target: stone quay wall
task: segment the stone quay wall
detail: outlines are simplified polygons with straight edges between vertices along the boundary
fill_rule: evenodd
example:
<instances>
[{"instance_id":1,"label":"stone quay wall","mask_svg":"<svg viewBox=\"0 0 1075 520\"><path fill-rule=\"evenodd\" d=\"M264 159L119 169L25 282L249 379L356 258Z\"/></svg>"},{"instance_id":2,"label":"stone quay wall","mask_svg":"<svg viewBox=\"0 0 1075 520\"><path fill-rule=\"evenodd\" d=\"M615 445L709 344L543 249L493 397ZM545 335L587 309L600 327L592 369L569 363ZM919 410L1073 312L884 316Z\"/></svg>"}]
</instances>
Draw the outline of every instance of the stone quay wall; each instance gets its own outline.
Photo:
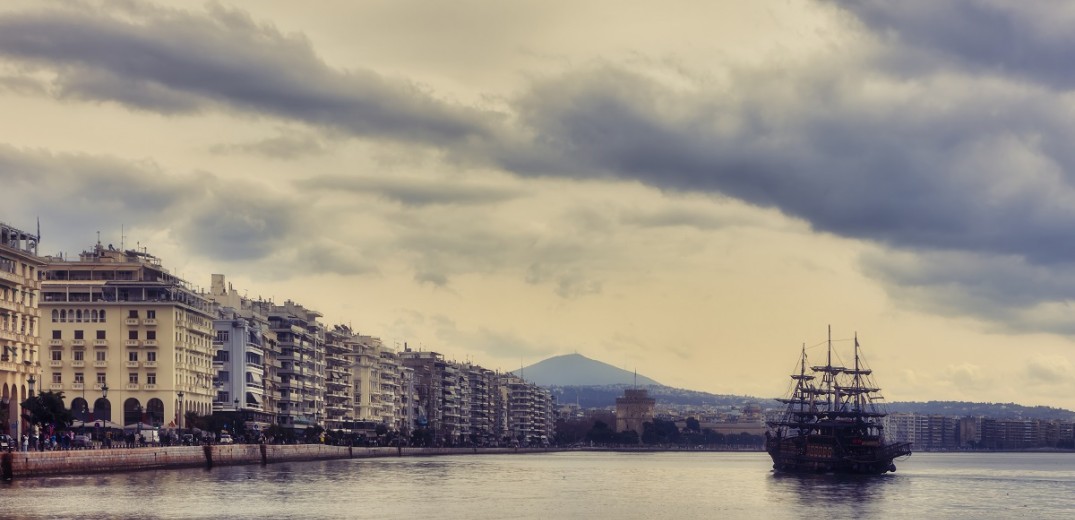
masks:
<instances>
[{"instance_id":1,"label":"stone quay wall","mask_svg":"<svg viewBox=\"0 0 1075 520\"><path fill-rule=\"evenodd\" d=\"M238 444L232 445L154 447L123 449L96 449L36 452L6 452L0 455L0 479L20 479L65 474L82 474L193 467L211 467L218 465L268 464L282 462L358 458L471 454L537 453L551 451L543 448L446 448L344 447L315 444L278 445Z\"/></svg>"}]
</instances>

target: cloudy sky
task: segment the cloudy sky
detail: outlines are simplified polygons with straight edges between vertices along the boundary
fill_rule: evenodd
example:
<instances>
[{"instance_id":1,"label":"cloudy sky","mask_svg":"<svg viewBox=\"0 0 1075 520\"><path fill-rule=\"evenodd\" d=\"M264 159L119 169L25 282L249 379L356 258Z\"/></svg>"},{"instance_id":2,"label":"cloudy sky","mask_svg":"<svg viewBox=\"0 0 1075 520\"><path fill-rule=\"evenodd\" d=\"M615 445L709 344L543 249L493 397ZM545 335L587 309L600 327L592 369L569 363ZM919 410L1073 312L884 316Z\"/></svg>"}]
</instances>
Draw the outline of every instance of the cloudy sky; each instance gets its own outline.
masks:
<instances>
[{"instance_id":1,"label":"cloudy sky","mask_svg":"<svg viewBox=\"0 0 1075 520\"><path fill-rule=\"evenodd\" d=\"M230 0L202 4L187 2L7 0L0 9L0 220L30 230L41 220L44 253L75 255L97 241L147 249L182 277L203 286L218 272L251 297L295 300L368 334L505 370L574 351L682 388L774 397L783 391L801 345L824 341L828 324L845 355L856 332L889 400L974 400L1075 407L1075 235L1075 6L1035 0L696 1L639 2Z\"/></svg>"}]
</instances>

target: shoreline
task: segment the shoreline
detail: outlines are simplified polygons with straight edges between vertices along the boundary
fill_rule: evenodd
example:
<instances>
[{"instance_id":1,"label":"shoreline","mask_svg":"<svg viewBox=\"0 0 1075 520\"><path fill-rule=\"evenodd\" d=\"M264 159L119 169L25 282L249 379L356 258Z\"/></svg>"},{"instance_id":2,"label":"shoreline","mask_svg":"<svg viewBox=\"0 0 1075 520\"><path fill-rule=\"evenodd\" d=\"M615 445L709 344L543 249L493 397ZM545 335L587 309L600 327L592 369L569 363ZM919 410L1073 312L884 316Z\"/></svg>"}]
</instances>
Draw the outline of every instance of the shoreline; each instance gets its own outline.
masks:
<instances>
[{"instance_id":1,"label":"shoreline","mask_svg":"<svg viewBox=\"0 0 1075 520\"><path fill-rule=\"evenodd\" d=\"M0 453L0 478L7 480L75 474L113 473L162 469L244 465L307 461L362 458L417 457L467 454L476 455L540 453L567 451L559 448L476 448L356 447L313 444L276 445L239 444L235 445L181 446L26 452L17 451Z\"/></svg>"}]
</instances>

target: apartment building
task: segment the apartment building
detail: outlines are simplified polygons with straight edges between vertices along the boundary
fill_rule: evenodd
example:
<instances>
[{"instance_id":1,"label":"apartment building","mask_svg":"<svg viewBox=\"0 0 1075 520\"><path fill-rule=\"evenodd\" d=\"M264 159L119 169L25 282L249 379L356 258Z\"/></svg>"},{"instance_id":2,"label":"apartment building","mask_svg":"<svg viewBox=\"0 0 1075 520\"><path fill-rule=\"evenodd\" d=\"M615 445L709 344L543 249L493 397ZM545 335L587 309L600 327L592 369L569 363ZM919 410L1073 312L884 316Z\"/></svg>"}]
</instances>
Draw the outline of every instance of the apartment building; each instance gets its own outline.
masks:
<instances>
[{"instance_id":1,"label":"apartment building","mask_svg":"<svg viewBox=\"0 0 1075 520\"><path fill-rule=\"evenodd\" d=\"M553 427L552 415L553 403L548 389L532 384L513 374L502 374L499 378L499 386L506 408L502 413L506 413L507 430L506 435L510 442L523 446L537 446L547 444L553 437Z\"/></svg>"},{"instance_id":2,"label":"apartment building","mask_svg":"<svg viewBox=\"0 0 1075 520\"><path fill-rule=\"evenodd\" d=\"M40 271L45 264L43 259L37 256L40 234L32 234L0 222L0 386L0 432L15 436L22 434L19 404L30 396L34 386L43 379L40 369L40 329L39 293L41 286L39 279Z\"/></svg>"},{"instance_id":3,"label":"apartment building","mask_svg":"<svg viewBox=\"0 0 1075 520\"><path fill-rule=\"evenodd\" d=\"M48 342L48 365L44 370L42 389L62 391L77 419L107 420L122 424L146 423L155 426L168 426L179 422L179 401L183 398L183 408L204 416L212 412L215 394L212 302L195 292L190 284L163 268L159 259L144 251L119 250L97 244L74 260L48 257L44 268L40 305L45 321L42 329Z\"/></svg>"},{"instance_id":4,"label":"apartment building","mask_svg":"<svg viewBox=\"0 0 1075 520\"><path fill-rule=\"evenodd\" d=\"M406 430L407 405L405 381L407 371L396 352L376 337L354 334L350 340L352 344L353 392L354 417L357 422L382 424L391 430L402 431Z\"/></svg>"},{"instance_id":5,"label":"apartment building","mask_svg":"<svg viewBox=\"0 0 1075 520\"><path fill-rule=\"evenodd\" d=\"M216 396L213 405L214 413L231 415L234 422L243 425L243 431L262 431L276 423L279 379L277 355L279 351L276 333L270 327L268 318L252 300L242 297L222 274L213 274L211 280L210 290L206 297L214 302L214 363Z\"/></svg>"},{"instance_id":6,"label":"apartment building","mask_svg":"<svg viewBox=\"0 0 1075 520\"><path fill-rule=\"evenodd\" d=\"M276 424L301 435L309 428L324 425L325 411L326 372L325 327L318 321L323 315L319 313L289 300L282 305L277 305L271 302L254 302L253 306L268 318L269 327L276 335L279 353L278 357L279 395L276 413Z\"/></svg>"}]
</instances>

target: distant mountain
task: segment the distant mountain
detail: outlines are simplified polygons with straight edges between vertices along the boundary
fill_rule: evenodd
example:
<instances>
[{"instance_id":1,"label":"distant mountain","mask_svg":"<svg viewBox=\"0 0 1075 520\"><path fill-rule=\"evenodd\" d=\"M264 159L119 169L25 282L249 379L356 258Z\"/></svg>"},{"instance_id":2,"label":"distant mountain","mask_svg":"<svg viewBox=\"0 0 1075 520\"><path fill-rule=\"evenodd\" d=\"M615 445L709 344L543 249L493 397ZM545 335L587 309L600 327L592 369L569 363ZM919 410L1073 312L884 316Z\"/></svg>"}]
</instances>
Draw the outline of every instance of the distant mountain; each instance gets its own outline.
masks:
<instances>
[{"instance_id":1,"label":"distant mountain","mask_svg":"<svg viewBox=\"0 0 1075 520\"><path fill-rule=\"evenodd\" d=\"M661 384L643 375L637 375L637 383L635 373L577 354L569 354L549 358L534 364L513 372L527 380L542 386L586 386L615 385L620 384L629 385L636 384L642 386Z\"/></svg>"}]
</instances>

